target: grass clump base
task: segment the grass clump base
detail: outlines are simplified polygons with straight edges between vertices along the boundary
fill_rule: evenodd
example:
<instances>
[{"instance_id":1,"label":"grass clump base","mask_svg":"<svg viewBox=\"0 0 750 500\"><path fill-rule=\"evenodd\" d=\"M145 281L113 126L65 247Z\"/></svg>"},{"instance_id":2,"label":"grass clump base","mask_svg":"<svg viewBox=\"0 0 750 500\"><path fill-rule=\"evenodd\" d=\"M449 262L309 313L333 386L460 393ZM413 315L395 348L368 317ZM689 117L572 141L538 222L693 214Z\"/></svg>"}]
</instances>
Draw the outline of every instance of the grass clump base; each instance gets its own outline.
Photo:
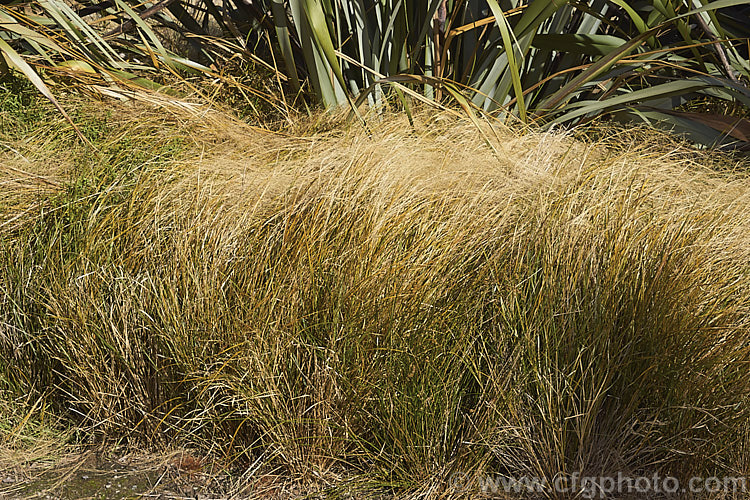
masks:
<instances>
[{"instance_id":1,"label":"grass clump base","mask_svg":"<svg viewBox=\"0 0 750 500\"><path fill-rule=\"evenodd\" d=\"M232 469L245 471L237 485L248 492L270 473L316 488L372 494L472 496L450 477L537 477L552 483L558 475L744 475L747 471L749 292L748 187L743 171L708 169L698 155L653 134L647 147L610 137L589 145L555 134L514 136L510 131L489 127L480 135L472 125L445 115L420 115L413 131L402 117L381 117L370 136L355 126L287 135L261 132L224 118L170 120L155 112L117 112L102 120L100 111L85 110L101 128L97 157L76 149L42 189L20 189L4 202L0 230L0 404L12 425L0 428L5 445L17 447L42 424L40 407L80 443L124 443L134 446L193 446ZM53 147L59 130L43 128L22 136L4 136L3 165L26 158L25 172L43 172L44 143ZM1 172L7 183L19 182L18 168Z\"/></svg>"}]
</instances>

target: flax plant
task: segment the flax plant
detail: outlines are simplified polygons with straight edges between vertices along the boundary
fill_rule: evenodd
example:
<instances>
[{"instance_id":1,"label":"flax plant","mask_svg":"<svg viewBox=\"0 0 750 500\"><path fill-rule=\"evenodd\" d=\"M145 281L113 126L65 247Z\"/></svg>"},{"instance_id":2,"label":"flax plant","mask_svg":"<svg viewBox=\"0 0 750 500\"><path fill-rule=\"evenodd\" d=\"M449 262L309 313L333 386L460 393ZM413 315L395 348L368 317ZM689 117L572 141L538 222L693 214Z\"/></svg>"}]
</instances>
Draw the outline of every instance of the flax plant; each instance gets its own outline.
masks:
<instances>
[{"instance_id":1,"label":"flax plant","mask_svg":"<svg viewBox=\"0 0 750 500\"><path fill-rule=\"evenodd\" d=\"M114 90L133 85L159 90L166 76L191 81L198 74L233 89L233 93L266 102L289 113L289 102L263 87L276 86L296 97L302 91L327 108L365 104L382 110L392 95L408 113L415 100L439 105L450 97L471 114L478 110L507 121L551 127L558 124L579 125L603 115L622 122L639 122L669 128L703 145L747 146L750 128L742 112L750 105L748 47L748 9L744 0L652 0L637 3L620 0L555 1L539 0L388 0L380 2L315 0L203 1L180 0L154 3L119 0L101 2L81 1L75 9L63 0L46 0L38 2L16 2L0 8L0 51L8 67L24 73L49 99L55 100L38 71L75 81L79 87ZM247 85L226 69L236 59L244 59L266 74L271 85ZM707 101L712 103L707 111L700 108Z\"/></svg>"}]
</instances>

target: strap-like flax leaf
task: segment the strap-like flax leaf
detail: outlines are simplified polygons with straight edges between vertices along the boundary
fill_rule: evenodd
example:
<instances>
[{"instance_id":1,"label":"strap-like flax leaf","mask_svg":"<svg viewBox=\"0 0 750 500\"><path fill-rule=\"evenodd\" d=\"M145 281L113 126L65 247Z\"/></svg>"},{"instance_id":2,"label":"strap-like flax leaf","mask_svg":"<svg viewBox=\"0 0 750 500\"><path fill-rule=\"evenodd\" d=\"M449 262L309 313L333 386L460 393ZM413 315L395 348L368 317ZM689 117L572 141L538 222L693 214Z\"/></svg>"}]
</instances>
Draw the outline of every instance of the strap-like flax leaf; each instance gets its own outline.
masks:
<instances>
[{"instance_id":1,"label":"strap-like flax leaf","mask_svg":"<svg viewBox=\"0 0 750 500\"><path fill-rule=\"evenodd\" d=\"M156 35L146 22L122 0L114 0L116 4L124 10L132 19L140 29L143 34L148 37L155 47L157 52L161 55L165 64L173 67L174 63Z\"/></svg>"},{"instance_id":2,"label":"strap-like flax leaf","mask_svg":"<svg viewBox=\"0 0 750 500\"><path fill-rule=\"evenodd\" d=\"M601 56L610 53L612 50L625 44L626 41L618 37L610 35L574 34L547 34L543 35L536 35L532 43L535 48L541 48L565 53L582 54L593 56Z\"/></svg>"},{"instance_id":3,"label":"strap-like flax leaf","mask_svg":"<svg viewBox=\"0 0 750 500\"><path fill-rule=\"evenodd\" d=\"M487 0L490 7L496 19L496 24L500 30L507 58L514 90L517 101L520 119L525 123L527 122L526 109L523 93L523 90L520 76L519 65L516 61L515 49L511 37L510 28L502 11L496 0ZM522 58L524 54L519 51L519 54ZM501 96L500 101L502 102L505 96Z\"/></svg>"},{"instance_id":4,"label":"strap-like flax leaf","mask_svg":"<svg viewBox=\"0 0 750 500\"><path fill-rule=\"evenodd\" d=\"M276 31L276 36L284 61L290 83L295 91L299 91L300 86L296 68L294 56L290 40L287 19L287 13L282 0L271 0L271 7L272 15Z\"/></svg>"},{"instance_id":5,"label":"strap-like flax leaf","mask_svg":"<svg viewBox=\"0 0 750 500\"><path fill-rule=\"evenodd\" d=\"M681 95L688 94L702 90L711 85L697 80L688 80L670 82L623 94L599 101L581 101L569 107L576 108L554 120L556 122L564 122L569 121L580 116L599 111L632 104L646 102L657 99L663 99L675 95Z\"/></svg>"}]
</instances>

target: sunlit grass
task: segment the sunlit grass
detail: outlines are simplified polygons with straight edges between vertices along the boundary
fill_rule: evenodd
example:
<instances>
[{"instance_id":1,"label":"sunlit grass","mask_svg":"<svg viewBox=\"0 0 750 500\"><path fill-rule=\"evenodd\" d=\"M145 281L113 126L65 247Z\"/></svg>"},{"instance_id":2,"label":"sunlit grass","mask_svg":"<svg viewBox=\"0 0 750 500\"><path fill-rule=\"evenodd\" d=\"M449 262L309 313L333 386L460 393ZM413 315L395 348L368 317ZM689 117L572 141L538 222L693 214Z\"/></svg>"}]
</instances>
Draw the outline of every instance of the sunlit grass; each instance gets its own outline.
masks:
<instances>
[{"instance_id":1,"label":"sunlit grass","mask_svg":"<svg viewBox=\"0 0 750 500\"><path fill-rule=\"evenodd\" d=\"M725 158L723 171L705 167L701 156L650 132L633 144L606 132L598 144L585 144L559 134L516 136L504 129L486 130L500 156L492 153L472 124L442 115L419 114L413 131L402 116L381 118L370 136L356 126L328 129L317 122L291 136L260 132L233 121L164 120L158 112L129 113L117 106L98 142L100 157L73 149L71 162L86 161L59 178L43 199L25 196L32 209L19 212L19 202L5 206L0 231L0 372L3 398L42 401L49 413L63 417L85 442L116 440L139 445L190 444L237 464L258 464L300 481L334 485L347 481L397 490L444 492L451 473L533 475L553 480L556 474L671 473L747 472L737 447L747 440L749 257L747 217L750 201L746 177ZM54 141L55 133L41 131L35 142Z\"/></svg>"}]
</instances>

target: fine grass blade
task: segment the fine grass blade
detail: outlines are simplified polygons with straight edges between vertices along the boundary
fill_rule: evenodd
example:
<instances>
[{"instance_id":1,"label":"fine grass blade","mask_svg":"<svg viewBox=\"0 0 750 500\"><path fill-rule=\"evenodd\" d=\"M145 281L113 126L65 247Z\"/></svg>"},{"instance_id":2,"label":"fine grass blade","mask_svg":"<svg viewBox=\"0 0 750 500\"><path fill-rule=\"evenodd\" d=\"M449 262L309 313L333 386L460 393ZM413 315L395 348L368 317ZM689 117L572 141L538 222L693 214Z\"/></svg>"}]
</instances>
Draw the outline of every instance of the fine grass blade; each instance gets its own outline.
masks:
<instances>
[{"instance_id":1,"label":"fine grass blade","mask_svg":"<svg viewBox=\"0 0 750 500\"><path fill-rule=\"evenodd\" d=\"M499 153L484 132L482 126L475 113L475 106L463 95L461 91L452 84L444 80L422 75L416 75L404 74L385 78L377 81L361 95L358 101L361 105L367 97L367 93L372 91L376 84L388 83L415 84L426 86L439 87L445 91L457 102L464 112L465 116L471 120L489 148L497 155ZM424 101L431 104L437 104L436 101L428 99L415 92L411 95L418 96Z\"/></svg>"}]
</instances>

